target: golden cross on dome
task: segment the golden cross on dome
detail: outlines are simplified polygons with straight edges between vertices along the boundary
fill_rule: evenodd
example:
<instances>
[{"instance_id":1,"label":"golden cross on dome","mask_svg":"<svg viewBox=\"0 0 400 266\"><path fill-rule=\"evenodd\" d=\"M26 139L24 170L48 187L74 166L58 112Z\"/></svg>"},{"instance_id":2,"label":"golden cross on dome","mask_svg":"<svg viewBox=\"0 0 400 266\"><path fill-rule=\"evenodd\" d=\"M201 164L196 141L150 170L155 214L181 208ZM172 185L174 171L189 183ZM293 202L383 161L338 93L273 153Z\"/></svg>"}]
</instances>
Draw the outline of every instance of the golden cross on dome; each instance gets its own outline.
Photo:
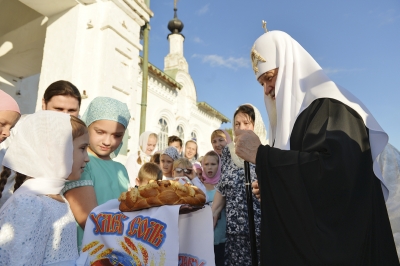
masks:
<instances>
[{"instance_id":1,"label":"golden cross on dome","mask_svg":"<svg viewBox=\"0 0 400 266\"><path fill-rule=\"evenodd\" d=\"M262 20L262 26L266 34L268 31L266 26L267 22L264 20Z\"/></svg>"}]
</instances>

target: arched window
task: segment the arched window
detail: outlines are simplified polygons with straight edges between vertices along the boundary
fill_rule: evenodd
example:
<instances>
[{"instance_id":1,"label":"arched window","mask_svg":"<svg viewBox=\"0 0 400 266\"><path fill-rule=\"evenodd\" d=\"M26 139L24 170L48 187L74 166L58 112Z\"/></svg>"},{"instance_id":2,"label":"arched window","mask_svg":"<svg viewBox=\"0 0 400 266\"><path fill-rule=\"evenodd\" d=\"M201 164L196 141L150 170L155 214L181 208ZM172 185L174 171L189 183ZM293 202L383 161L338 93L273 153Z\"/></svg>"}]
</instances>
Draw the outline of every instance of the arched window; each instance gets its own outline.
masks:
<instances>
[{"instance_id":1,"label":"arched window","mask_svg":"<svg viewBox=\"0 0 400 266\"><path fill-rule=\"evenodd\" d=\"M184 131L182 126L180 125L178 125L177 128L177 136L183 141L185 140L184 135Z\"/></svg>"},{"instance_id":2,"label":"arched window","mask_svg":"<svg viewBox=\"0 0 400 266\"><path fill-rule=\"evenodd\" d=\"M164 149L168 146L168 125L167 121L163 118L160 118L158 123L160 130L158 134L158 150L160 151Z\"/></svg>"},{"instance_id":3,"label":"arched window","mask_svg":"<svg viewBox=\"0 0 400 266\"><path fill-rule=\"evenodd\" d=\"M197 134L193 131L191 134L191 139L197 142Z\"/></svg>"}]
</instances>

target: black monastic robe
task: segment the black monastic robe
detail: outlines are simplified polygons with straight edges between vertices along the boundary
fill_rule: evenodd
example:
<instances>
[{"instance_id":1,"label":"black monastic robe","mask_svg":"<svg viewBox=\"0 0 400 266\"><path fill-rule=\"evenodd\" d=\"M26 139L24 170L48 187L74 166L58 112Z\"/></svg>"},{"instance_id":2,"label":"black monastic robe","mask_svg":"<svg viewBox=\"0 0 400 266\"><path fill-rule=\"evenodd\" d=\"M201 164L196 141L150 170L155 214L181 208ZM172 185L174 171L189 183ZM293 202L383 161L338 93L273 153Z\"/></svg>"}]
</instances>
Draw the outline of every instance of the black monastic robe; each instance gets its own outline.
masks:
<instances>
[{"instance_id":1,"label":"black monastic robe","mask_svg":"<svg viewBox=\"0 0 400 266\"><path fill-rule=\"evenodd\" d=\"M372 167L373 163L369 141L369 132L359 114L341 102L331 99L317 99L299 115L295 123L290 140L290 151L282 150L265 145L258 148L256 163L256 171L260 188L262 217L261 228L261 265L308 265L399 265L397 254L379 179L375 175Z\"/></svg>"}]
</instances>

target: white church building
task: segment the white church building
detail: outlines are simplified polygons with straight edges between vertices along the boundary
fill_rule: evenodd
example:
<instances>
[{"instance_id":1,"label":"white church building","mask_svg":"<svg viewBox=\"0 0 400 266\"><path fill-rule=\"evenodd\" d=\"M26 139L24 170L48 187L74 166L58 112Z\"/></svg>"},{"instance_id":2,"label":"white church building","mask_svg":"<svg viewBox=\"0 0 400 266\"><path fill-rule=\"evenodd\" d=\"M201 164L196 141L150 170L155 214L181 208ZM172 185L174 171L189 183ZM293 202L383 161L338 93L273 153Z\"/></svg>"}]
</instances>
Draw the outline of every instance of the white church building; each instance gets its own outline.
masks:
<instances>
[{"instance_id":1,"label":"white church building","mask_svg":"<svg viewBox=\"0 0 400 266\"><path fill-rule=\"evenodd\" d=\"M0 88L15 98L24 114L32 113L41 108L42 97L46 88L53 82L59 80L68 80L77 86L83 96L81 107L81 116L92 99L98 96L109 96L127 103L132 116L125 139L125 144L117 160L124 162L129 154L138 150L142 88L142 59L139 55L143 48L140 39L141 28L154 15L142 0L0 0ZM189 73L189 67L183 53L184 36L180 33L184 25L176 17L168 24L171 32L168 36L170 50L164 61L164 70L148 63L148 91L147 98L146 131L153 131L159 135L159 150L167 146L167 137L173 135L181 137L185 141L195 138L199 145L199 154L203 154L212 149L210 137L213 130L220 128L221 124L230 120L206 102L197 102L195 85Z\"/></svg>"}]
</instances>

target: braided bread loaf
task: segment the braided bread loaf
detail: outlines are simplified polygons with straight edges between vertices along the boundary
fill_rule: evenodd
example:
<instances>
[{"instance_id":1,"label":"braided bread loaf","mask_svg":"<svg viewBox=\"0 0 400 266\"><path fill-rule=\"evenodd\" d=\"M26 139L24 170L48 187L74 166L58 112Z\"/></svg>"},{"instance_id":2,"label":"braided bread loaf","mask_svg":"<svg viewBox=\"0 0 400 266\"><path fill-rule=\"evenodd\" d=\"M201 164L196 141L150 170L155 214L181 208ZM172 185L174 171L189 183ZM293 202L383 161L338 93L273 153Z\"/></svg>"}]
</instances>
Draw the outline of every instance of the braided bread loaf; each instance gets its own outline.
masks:
<instances>
[{"instance_id":1,"label":"braided bread loaf","mask_svg":"<svg viewBox=\"0 0 400 266\"><path fill-rule=\"evenodd\" d=\"M187 184L182 185L177 181L168 180L156 181L151 180L149 184L135 188L127 192L123 192L118 199L120 202L119 209L124 212L127 211L135 211L147 208L168 205L173 205L188 204L194 206L204 206L206 199L205 195L198 187Z\"/></svg>"}]
</instances>

